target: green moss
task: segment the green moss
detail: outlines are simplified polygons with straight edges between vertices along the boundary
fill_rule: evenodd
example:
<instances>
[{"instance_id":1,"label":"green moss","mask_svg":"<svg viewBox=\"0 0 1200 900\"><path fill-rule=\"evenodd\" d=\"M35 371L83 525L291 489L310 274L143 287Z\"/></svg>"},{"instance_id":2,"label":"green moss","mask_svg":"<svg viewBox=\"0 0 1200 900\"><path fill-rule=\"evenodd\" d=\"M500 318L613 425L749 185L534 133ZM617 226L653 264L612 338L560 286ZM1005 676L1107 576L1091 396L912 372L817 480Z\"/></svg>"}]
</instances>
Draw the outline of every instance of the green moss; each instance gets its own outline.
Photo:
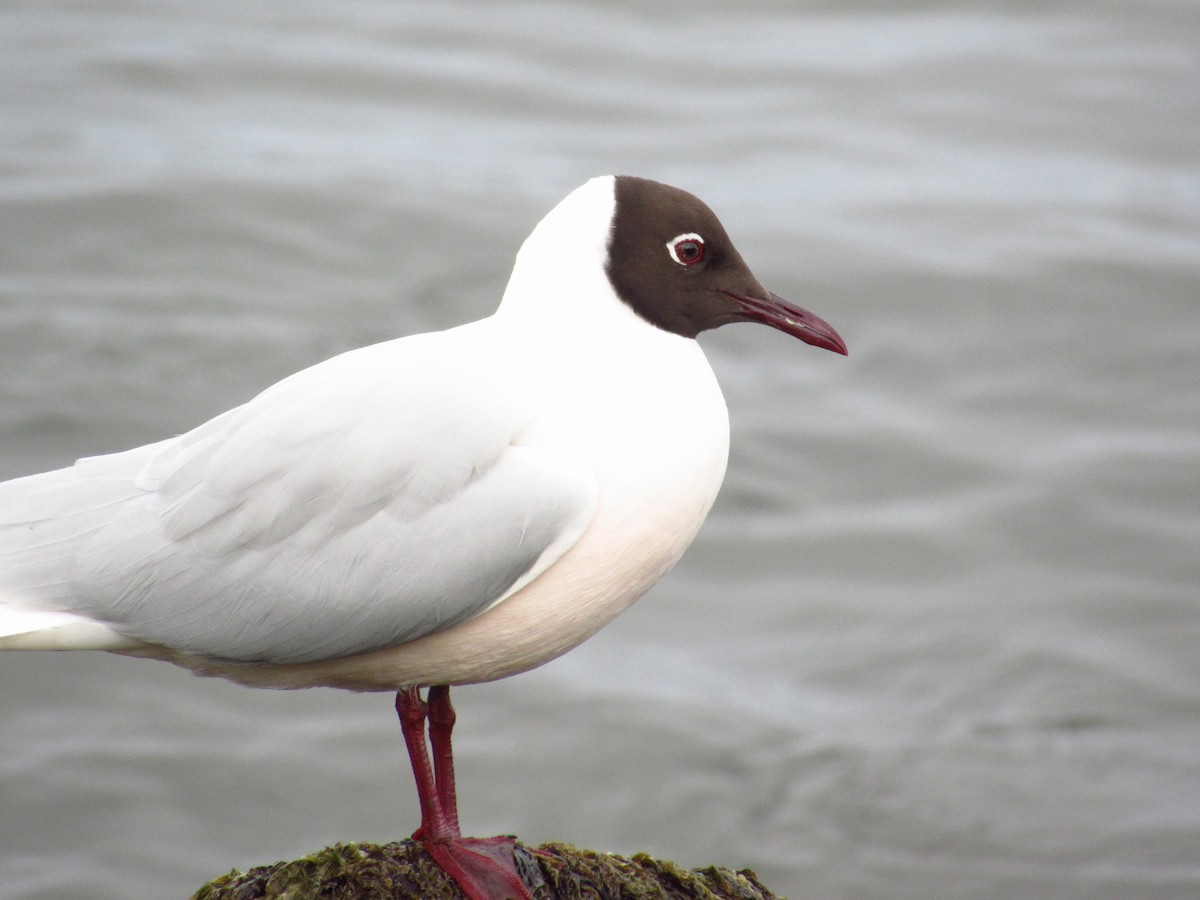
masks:
<instances>
[{"instance_id":1,"label":"green moss","mask_svg":"<svg viewBox=\"0 0 1200 900\"><path fill-rule=\"evenodd\" d=\"M407 841L385 845L363 844L337 844L300 859L251 869L246 873L230 872L202 886L191 900L352 900L398 898L423 898L427 900L462 900L462 893L415 842ZM531 849L517 843L518 864L535 900L725 900L772 900L777 897L761 885L752 871L735 872L721 867L687 870L641 853L629 858L579 849L558 842Z\"/></svg>"}]
</instances>

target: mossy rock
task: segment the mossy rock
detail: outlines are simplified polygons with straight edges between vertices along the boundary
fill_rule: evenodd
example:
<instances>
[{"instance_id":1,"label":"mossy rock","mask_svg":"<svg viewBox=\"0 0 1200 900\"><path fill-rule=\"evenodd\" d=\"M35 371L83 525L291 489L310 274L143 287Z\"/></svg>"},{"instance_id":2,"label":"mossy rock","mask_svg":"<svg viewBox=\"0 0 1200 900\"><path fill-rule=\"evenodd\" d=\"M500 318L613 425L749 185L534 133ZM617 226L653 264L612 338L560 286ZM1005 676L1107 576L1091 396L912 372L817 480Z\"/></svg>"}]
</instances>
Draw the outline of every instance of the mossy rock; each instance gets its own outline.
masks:
<instances>
[{"instance_id":1,"label":"mossy rock","mask_svg":"<svg viewBox=\"0 0 1200 900\"><path fill-rule=\"evenodd\" d=\"M244 874L235 871L208 882L194 894L192 900L371 900L418 898L425 900L461 900L465 896L418 844L410 840L389 844L338 844L298 860L254 868ZM736 872L720 867L687 870L641 853L630 858L584 850L556 842L529 849L518 842L516 852L518 867L535 900L710 900L771 900L778 897L761 885L750 870Z\"/></svg>"}]
</instances>

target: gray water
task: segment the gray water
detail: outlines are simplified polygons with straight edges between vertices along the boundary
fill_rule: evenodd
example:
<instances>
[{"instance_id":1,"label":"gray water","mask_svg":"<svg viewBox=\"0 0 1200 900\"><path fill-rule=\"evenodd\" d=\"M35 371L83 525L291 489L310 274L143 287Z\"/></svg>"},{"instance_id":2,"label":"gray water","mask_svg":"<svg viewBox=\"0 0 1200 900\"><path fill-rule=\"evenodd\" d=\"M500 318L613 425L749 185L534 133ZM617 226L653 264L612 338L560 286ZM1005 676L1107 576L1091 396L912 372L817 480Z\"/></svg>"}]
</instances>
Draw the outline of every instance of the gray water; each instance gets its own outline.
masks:
<instances>
[{"instance_id":1,"label":"gray water","mask_svg":"<svg viewBox=\"0 0 1200 900\"><path fill-rule=\"evenodd\" d=\"M729 328L701 339L726 390L734 435L728 479L707 526L678 569L621 619L578 651L521 678L457 690L462 807L467 830L755 869L772 888L799 898L1174 898L1200 897L1200 5L1194 2L748 3L717 10L681 3L8 3L0 13L0 477L17 476L179 433L297 369L348 347L482 317L496 305L519 241L560 196L593 174L625 171L679 184L710 202L763 282L833 322L852 350L845 360L760 328ZM417 807L389 697L322 690L273 694L195 678L164 664L97 654L5 654L0 664L0 897L15 898L185 897L205 878L349 840L398 840L416 827Z\"/></svg>"}]
</instances>

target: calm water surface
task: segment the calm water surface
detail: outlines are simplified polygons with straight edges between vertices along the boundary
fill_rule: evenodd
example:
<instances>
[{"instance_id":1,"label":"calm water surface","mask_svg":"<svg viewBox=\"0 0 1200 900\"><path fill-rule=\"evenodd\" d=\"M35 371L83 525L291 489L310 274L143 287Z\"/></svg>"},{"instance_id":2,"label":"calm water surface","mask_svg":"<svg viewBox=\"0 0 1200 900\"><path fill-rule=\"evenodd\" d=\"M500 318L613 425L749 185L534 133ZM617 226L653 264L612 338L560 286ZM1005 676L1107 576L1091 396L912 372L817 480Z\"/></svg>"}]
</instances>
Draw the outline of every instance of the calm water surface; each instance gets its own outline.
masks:
<instances>
[{"instance_id":1,"label":"calm water surface","mask_svg":"<svg viewBox=\"0 0 1200 900\"><path fill-rule=\"evenodd\" d=\"M469 830L756 869L768 885L795 898L1179 898L1200 896L1200 36L1198 3L753 3L700 12L671 3L110 3L6 5L0 24L0 477L23 475L184 431L300 367L352 346L481 317L496 305L519 241L561 195L595 173L639 173L695 190L717 210L752 267L773 289L830 319L852 348L844 361L762 329L726 329L703 340L729 399L734 436L727 486L697 544L675 572L627 615L577 652L516 680L459 690L462 811ZM216 873L302 854L339 839L398 840L415 827L418 808L387 695L253 692L153 663L96 654L8 654L0 658L0 892L6 898L183 897Z\"/></svg>"}]
</instances>

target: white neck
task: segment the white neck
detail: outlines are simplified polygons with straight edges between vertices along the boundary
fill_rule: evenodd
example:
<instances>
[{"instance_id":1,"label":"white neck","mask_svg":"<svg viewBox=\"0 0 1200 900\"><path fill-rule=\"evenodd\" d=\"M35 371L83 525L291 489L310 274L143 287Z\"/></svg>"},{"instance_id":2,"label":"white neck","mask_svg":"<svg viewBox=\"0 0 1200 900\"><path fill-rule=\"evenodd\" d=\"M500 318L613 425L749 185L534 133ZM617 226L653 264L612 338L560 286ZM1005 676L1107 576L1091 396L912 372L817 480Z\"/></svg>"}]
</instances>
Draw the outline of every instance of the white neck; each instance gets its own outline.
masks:
<instances>
[{"instance_id":1,"label":"white neck","mask_svg":"<svg viewBox=\"0 0 1200 900\"><path fill-rule=\"evenodd\" d=\"M524 329L550 334L584 334L598 330L603 333L638 331L654 327L640 319L615 293L606 273L611 225L615 208L615 178L611 176L595 177L571 193L540 221L518 252L509 282L496 314L504 319L519 318Z\"/></svg>"}]
</instances>

